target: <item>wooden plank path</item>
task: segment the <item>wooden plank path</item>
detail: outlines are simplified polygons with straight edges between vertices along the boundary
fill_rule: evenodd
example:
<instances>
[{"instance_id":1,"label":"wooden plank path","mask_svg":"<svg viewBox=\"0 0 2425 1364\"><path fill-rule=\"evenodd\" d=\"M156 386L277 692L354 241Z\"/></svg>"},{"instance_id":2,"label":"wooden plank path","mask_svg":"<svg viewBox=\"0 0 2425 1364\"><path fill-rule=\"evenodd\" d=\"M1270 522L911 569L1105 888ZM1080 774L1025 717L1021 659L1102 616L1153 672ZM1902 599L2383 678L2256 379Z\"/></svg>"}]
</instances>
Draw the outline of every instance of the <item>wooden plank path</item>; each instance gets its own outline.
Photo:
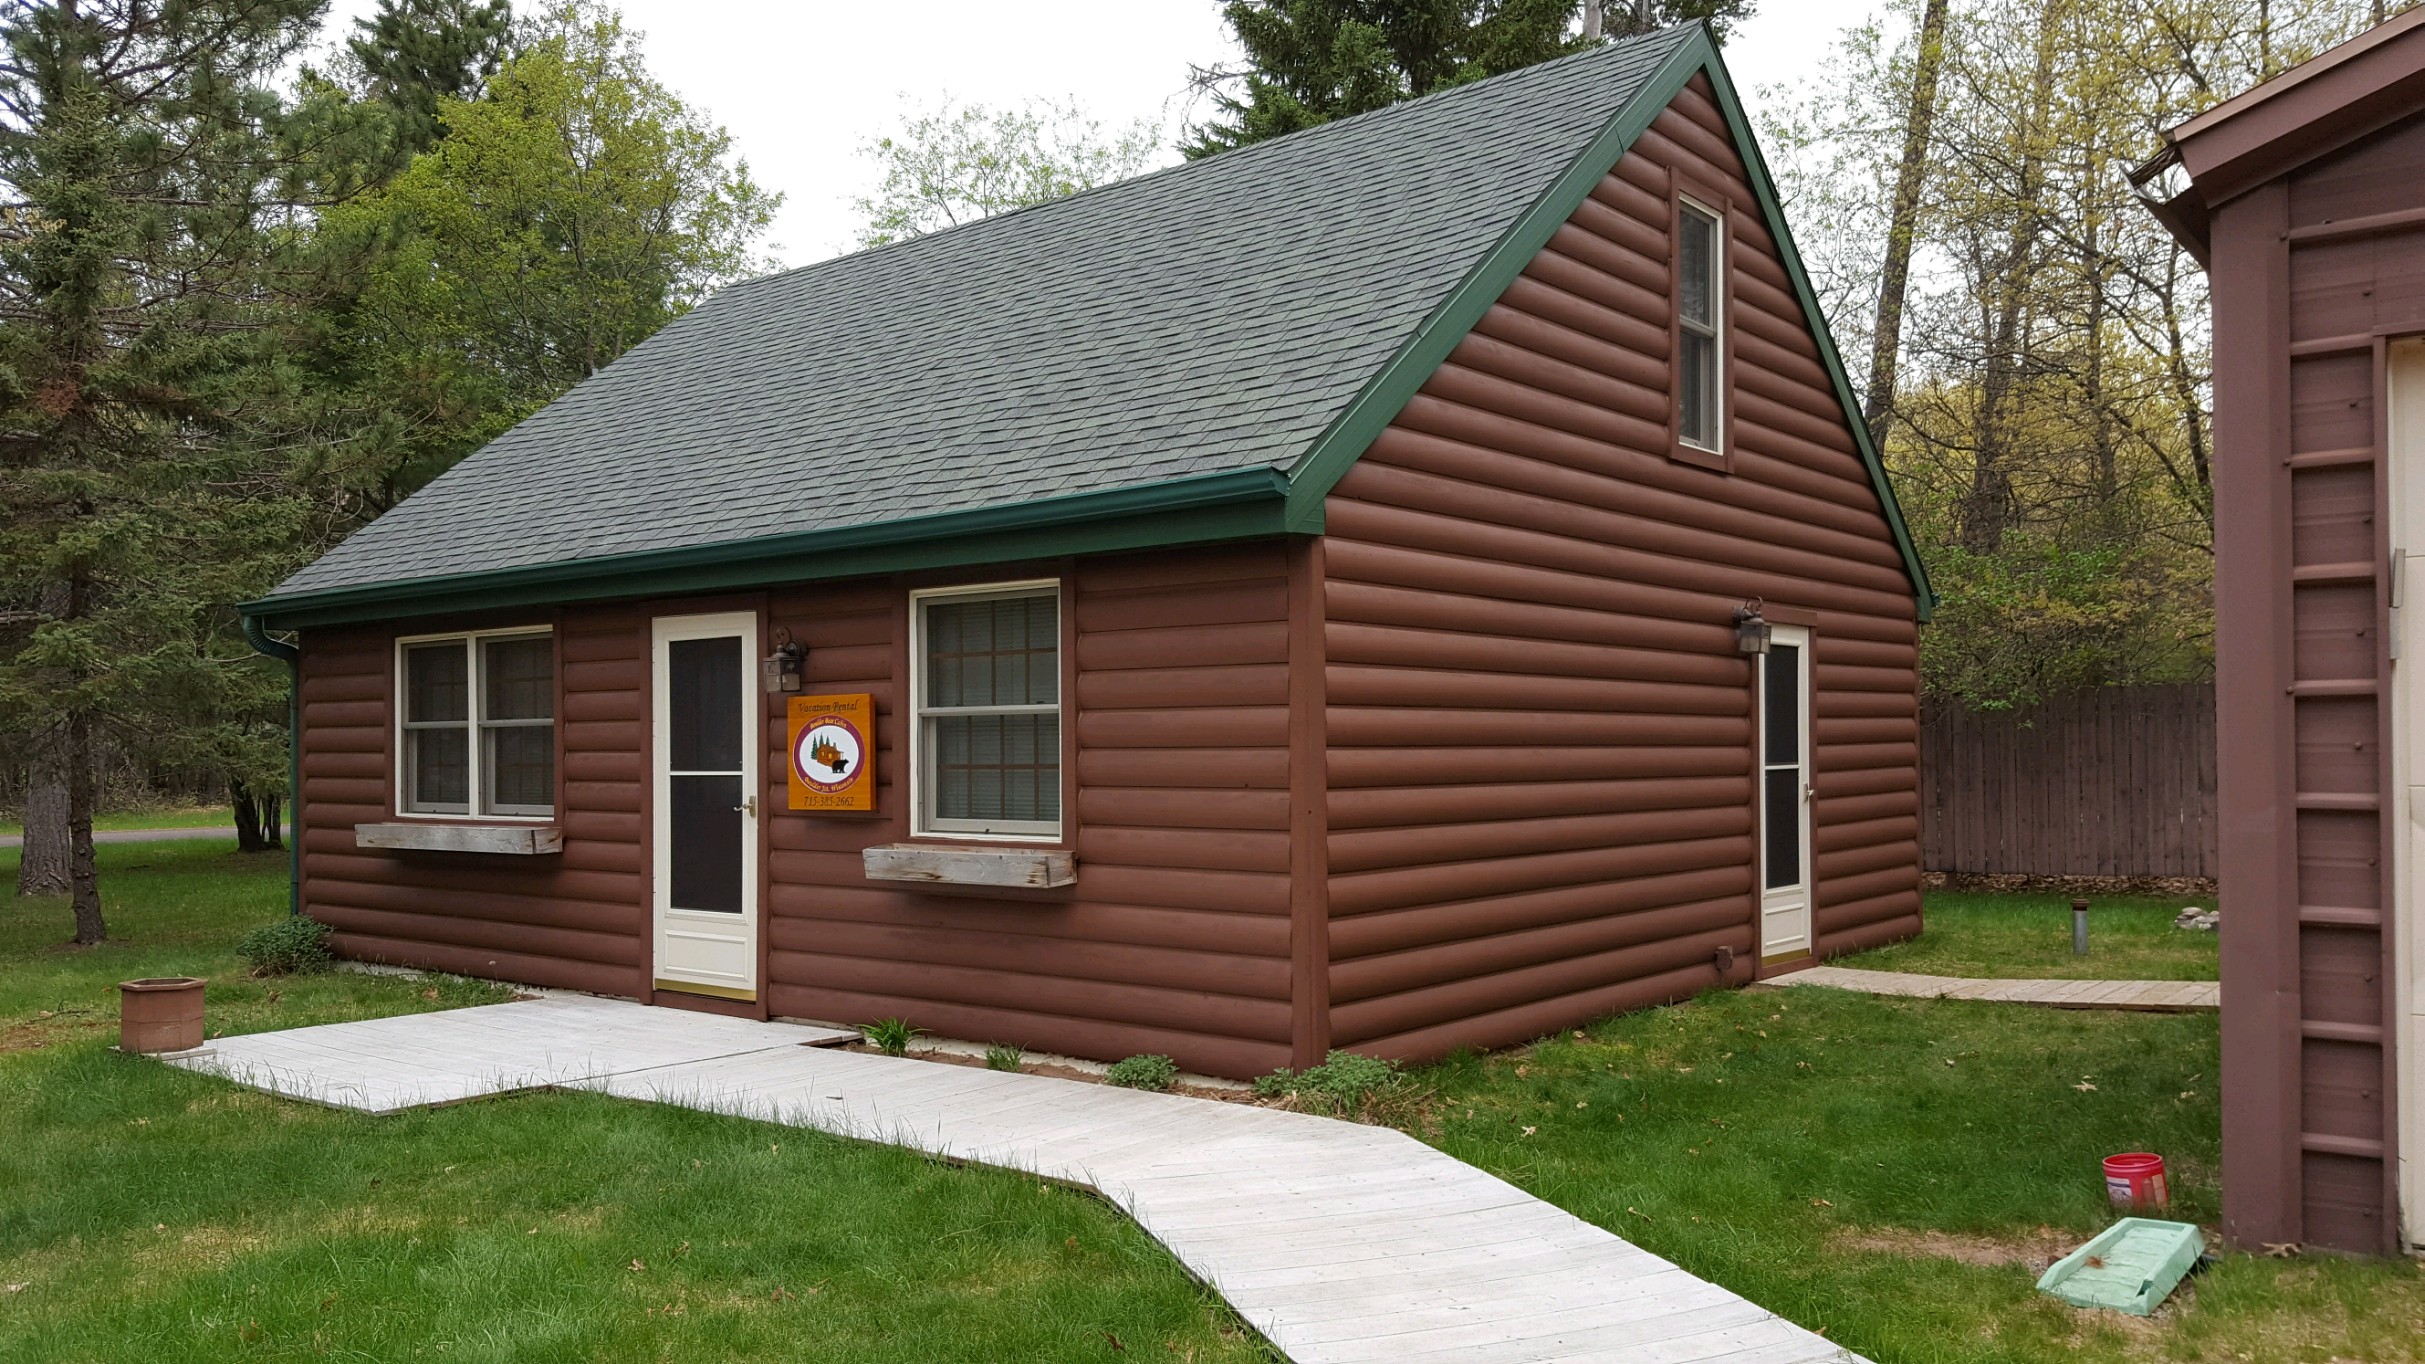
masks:
<instances>
[{"instance_id":1,"label":"wooden plank path","mask_svg":"<svg viewBox=\"0 0 2425 1364\"><path fill-rule=\"evenodd\" d=\"M1086 1186L1123 1209L1296 1364L1863 1364L1859 1357L1610 1233L1394 1130L1251 1106L805 1045L822 1030L722 1019L607 1000L558 998L226 1039L170 1062L313 1101L388 1113L414 1092L447 1103L554 1073L552 1084L803 1127Z\"/></svg>"},{"instance_id":2,"label":"wooden plank path","mask_svg":"<svg viewBox=\"0 0 2425 1364\"><path fill-rule=\"evenodd\" d=\"M2064 1008L2183 1012L2220 1009L2220 984L2213 981L2178 981L1966 978L1818 965L1760 982L1765 986L1826 986L1880 995L2018 1003Z\"/></svg>"}]
</instances>

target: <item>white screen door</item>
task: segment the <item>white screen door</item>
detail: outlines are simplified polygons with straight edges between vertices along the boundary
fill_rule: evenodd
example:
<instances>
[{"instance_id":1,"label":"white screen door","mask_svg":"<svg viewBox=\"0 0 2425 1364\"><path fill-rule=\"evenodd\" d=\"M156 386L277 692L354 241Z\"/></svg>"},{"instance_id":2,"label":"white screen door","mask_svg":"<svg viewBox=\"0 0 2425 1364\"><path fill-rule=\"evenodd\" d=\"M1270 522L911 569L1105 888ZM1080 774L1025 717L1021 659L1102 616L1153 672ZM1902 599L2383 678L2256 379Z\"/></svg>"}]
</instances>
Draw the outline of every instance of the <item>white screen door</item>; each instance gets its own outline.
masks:
<instances>
[{"instance_id":1,"label":"white screen door","mask_svg":"<svg viewBox=\"0 0 2425 1364\"><path fill-rule=\"evenodd\" d=\"M656 988L745 1000L757 998L758 923L757 752L761 745L756 690L757 625L753 613L658 618L653 639L654 943Z\"/></svg>"},{"instance_id":2,"label":"white screen door","mask_svg":"<svg viewBox=\"0 0 2425 1364\"><path fill-rule=\"evenodd\" d=\"M1770 651L1757 659L1760 679L1756 724L1759 734L1759 774L1761 925L1761 955L1764 963L1806 955L1811 949L1810 817L1812 802L1809 722L1810 632L1801 626L1773 625Z\"/></svg>"},{"instance_id":3,"label":"white screen door","mask_svg":"<svg viewBox=\"0 0 2425 1364\"><path fill-rule=\"evenodd\" d=\"M2398 1140L2402 1235L2409 1246L2425 1245L2425 931L2425 824L2425 631L2418 593L2425 590L2425 339L2394 342L2388 356L2392 573L2393 733L2396 826L2406 835L2395 844L2393 939L2397 1074L2400 1109Z\"/></svg>"}]
</instances>

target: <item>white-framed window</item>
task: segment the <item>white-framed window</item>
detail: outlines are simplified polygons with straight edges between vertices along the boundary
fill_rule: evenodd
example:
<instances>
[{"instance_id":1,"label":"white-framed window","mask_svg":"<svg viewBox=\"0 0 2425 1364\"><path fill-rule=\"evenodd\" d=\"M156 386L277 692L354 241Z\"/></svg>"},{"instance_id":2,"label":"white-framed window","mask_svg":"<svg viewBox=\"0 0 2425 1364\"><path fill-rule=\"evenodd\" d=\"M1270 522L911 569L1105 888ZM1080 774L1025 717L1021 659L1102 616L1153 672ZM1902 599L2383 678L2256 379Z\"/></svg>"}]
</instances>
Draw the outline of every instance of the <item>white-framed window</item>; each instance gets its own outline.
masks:
<instances>
[{"instance_id":1,"label":"white-framed window","mask_svg":"<svg viewBox=\"0 0 2425 1364\"><path fill-rule=\"evenodd\" d=\"M397 643L398 811L403 814L476 818L548 818L555 814L555 650L550 630L521 628L398 639Z\"/></svg>"},{"instance_id":2,"label":"white-framed window","mask_svg":"<svg viewBox=\"0 0 2425 1364\"><path fill-rule=\"evenodd\" d=\"M1724 239L1722 214L1688 198L1677 200L1677 314L1675 382L1678 440L1702 452L1723 452L1723 387Z\"/></svg>"},{"instance_id":3,"label":"white-framed window","mask_svg":"<svg viewBox=\"0 0 2425 1364\"><path fill-rule=\"evenodd\" d=\"M911 709L914 833L957 836L1052 839L1062 836L1060 592L1056 579L913 591L911 595Z\"/></svg>"}]
</instances>

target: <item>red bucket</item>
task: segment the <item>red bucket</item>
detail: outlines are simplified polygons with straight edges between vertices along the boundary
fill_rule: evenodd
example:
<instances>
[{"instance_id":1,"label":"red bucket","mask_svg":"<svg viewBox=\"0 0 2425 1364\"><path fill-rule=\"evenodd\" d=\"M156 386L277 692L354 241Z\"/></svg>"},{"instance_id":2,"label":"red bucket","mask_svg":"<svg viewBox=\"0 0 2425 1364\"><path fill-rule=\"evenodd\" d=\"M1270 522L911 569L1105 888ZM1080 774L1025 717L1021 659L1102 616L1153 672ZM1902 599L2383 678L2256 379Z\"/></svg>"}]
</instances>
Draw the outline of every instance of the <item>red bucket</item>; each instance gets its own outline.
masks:
<instances>
[{"instance_id":1,"label":"red bucket","mask_svg":"<svg viewBox=\"0 0 2425 1364\"><path fill-rule=\"evenodd\" d=\"M2164 1161L2160 1155L2139 1152L2110 1155L2103 1160L2103 1171L2110 1200L2115 1207L2133 1211L2162 1211L2168 1207L2169 1199Z\"/></svg>"}]
</instances>

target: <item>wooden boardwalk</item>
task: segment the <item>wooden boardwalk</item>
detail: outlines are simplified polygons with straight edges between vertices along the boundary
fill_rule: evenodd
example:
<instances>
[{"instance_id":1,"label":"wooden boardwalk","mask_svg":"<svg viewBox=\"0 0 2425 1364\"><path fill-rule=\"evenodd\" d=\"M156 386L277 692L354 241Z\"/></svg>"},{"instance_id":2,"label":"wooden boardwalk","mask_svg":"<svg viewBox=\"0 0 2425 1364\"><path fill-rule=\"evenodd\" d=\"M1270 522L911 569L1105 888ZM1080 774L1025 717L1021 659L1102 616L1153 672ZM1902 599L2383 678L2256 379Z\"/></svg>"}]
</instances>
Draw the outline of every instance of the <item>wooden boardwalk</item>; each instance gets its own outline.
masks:
<instances>
[{"instance_id":1,"label":"wooden boardwalk","mask_svg":"<svg viewBox=\"0 0 2425 1364\"><path fill-rule=\"evenodd\" d=\"M1823 965L1795 971L1761 983L1766 986L1826 986L1880 995L2019 1003L2065 1008L2184 1012L2220 1009L2220 985L2212 981L2178 981L1966 978L1848 968Z\"/></svg>"},{"instance_id":2,"label":"wooden boardwalk","mask_svg":"<svg viewBox=\"0 0 2425 1364\"><path fill-rule=\"evenodd\" d=\"M1296 1364L1585 1364L1860 1364L1859 1357L1610 1233L1396 1131L1257 1107L822 1048L822 1030L720 1019L610 1000L554 999L225 1039L170 1063L318 1102L373 1111L545 1084L693 1107L917 1149L943 1158L1015 1169L1092 1188L1123 1209Z\"/></svg>"}]
</instances>

